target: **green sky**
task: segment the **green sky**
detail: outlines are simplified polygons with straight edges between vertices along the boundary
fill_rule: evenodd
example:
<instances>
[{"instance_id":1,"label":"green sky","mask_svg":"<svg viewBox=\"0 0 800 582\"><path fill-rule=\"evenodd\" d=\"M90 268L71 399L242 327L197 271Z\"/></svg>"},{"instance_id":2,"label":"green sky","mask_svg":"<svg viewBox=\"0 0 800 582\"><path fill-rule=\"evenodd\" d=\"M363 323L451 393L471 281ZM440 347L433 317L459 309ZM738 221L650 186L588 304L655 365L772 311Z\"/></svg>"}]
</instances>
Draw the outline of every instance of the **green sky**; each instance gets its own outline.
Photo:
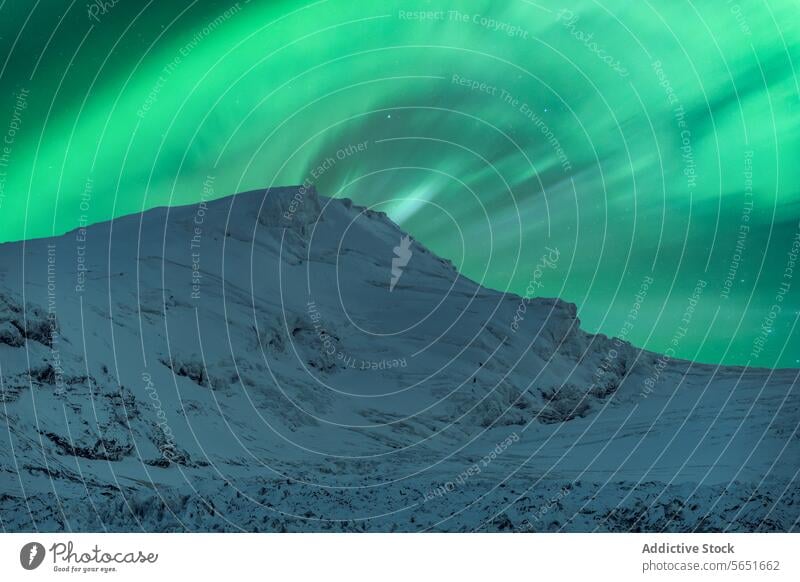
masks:
<instances>
[{"instance_id":1,"label":"green sky","mask_svg":"<svg viewBox=\"0 0 800 582\"><path fill-rule=\"evenodd\" d=\"M154 206L198 202L209 174L219 196L266 186L314 182L322 194L346 196L388 212L421 242L455 262L465 274L491 287L523 293L546 247L559 249L560 261L542 274L537 295L558 296L577 303L584 327L611 335L625 334L634 344L700 361L791 367L800 364L800 272L791 279L791 253L800 229L800 17L796 0L545 3L524 0L478 1L162 2L77 3L0 1L0 242L47 236ZM635 321L628 318L643 280L653 278ZM687 325L681 324L699 280L706 283ZM347 146L365 142L364 152L350 153Z\"/></svg>"}]
</instances>

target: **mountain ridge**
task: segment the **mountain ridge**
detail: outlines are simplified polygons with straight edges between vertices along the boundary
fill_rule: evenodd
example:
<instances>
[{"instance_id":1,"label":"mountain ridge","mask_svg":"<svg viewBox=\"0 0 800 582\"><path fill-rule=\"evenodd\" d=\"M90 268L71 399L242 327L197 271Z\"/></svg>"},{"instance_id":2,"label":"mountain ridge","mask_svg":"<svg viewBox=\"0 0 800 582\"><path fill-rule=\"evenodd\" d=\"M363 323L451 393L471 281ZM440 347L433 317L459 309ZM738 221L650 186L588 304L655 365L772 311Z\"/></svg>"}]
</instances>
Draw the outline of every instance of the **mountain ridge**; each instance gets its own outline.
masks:
<instances>
[{"instance_id":1,"label":"mountain ridge","mask_svg":"<svg viewBox=\"0 0 800 582\"><path fill-rule=\"evenodd\" d=\"M385 215L340 199L321 198L313 188L284 187L253 191L187 206L153 209L51 238L0 245L0 373L7 438L0 449L0 507L4 528L19 530L86 530L111 524L112 530L237 529L237 523L263 531L351 528L378 531L559 529L577 531L646 527L680 530L730 528L797 529L794 476L779 462L798 452L796 370L761 371L671 361L655 380L655 390L643 397L642 386L653 374L656 354L581 329L575 305L556 299L526 298L481 287L411 237L410 256L393 287L393 251L407 235ZM774 506L739 514L728 508L704 516L690 510L693 495L705 500L720 488L732 488L742 504L755 494L769 496ZM665 491L683 491L679 510L651 515ZM521 525L548 506L558 524ZM232 523L216 513L197 514L209 502L225 504ZM458 483L442 496L427 495L445 483ZM511 325L522 304L526 310L515 331Z\"/></svg>"}]
</instances>

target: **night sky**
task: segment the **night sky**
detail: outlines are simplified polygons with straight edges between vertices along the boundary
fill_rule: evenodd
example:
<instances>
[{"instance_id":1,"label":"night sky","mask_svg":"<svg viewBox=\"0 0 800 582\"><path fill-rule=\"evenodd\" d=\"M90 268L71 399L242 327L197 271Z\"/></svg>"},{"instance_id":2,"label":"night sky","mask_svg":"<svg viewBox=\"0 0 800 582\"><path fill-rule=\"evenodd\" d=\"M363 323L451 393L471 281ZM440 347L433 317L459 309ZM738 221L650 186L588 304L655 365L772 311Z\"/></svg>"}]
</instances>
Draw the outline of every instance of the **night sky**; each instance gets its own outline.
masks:
<instances>
[{"instance_id":1,"label":"night sky","mask_svg":"<svg viewBox=\"0 0 800 582\"><path fill-rule=\"evenodd\" d=\"M800 365L800 268L795 263L800 239L800 13L796 0L692 2L575 2L569 5L522 0L492 1L148 2L0 1L0 242L42 237L157 206L197 203L210 176L215 197L275 185L314 184L322 195L345 197L386 212L416 239L455 263L463 274L496 289L572 300L586 329L626 338L637 346L703 362L788 367Z\"/></svg>"}]
</instances>

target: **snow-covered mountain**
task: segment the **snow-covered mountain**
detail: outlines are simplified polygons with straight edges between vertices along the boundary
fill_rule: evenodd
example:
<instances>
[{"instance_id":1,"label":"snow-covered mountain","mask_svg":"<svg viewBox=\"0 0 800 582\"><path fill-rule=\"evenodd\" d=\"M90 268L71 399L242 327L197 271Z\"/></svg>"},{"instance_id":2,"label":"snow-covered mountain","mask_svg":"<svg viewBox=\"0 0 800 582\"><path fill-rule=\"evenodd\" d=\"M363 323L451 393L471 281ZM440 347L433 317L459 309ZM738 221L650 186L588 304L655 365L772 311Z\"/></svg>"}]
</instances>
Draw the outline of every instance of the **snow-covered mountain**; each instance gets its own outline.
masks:
<instances>
[{"instance_id":1,"label":"snow-covered mountain","mask_svg":"<svg viewBox=\"0 0 800 582\"><path fill-rule=\"evenodd\" d=\"M480 287L403 232L383 214L317 195L313 189L283 188L246 193L193 206L156 209L55 237L0 246L0 523L4 530L79 531L526 531L797 530L800 515L797 371L728 368L661 360L626 343L580 330L575 306L556 299L526 299Z\"/></svg>"}]
</instances>

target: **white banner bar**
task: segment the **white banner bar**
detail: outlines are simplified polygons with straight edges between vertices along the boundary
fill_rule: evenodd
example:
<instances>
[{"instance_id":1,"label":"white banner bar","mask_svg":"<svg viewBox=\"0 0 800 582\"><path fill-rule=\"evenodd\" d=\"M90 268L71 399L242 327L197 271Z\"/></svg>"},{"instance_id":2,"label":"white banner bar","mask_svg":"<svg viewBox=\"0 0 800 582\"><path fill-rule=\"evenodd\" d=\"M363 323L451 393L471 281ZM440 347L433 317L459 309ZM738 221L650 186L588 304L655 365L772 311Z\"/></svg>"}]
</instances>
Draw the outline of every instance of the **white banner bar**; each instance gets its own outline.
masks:
<instances>
[{"instance_id":1,"label":"white banner bar","mask_svg":"<svg viewBox=\"0 0 800 582\"><path fill-rule=\"evenodd\" d=\"M570 580L582 579L645 580L800 580L799 534L366 534L4 534L0 536L0 572L3 580L94 579L121 581L164 580L171 576L198 576L203 580L248 580L262 574L266 579L346 581L471 580L533 579Z\"/></svg>"}]
</instances>

